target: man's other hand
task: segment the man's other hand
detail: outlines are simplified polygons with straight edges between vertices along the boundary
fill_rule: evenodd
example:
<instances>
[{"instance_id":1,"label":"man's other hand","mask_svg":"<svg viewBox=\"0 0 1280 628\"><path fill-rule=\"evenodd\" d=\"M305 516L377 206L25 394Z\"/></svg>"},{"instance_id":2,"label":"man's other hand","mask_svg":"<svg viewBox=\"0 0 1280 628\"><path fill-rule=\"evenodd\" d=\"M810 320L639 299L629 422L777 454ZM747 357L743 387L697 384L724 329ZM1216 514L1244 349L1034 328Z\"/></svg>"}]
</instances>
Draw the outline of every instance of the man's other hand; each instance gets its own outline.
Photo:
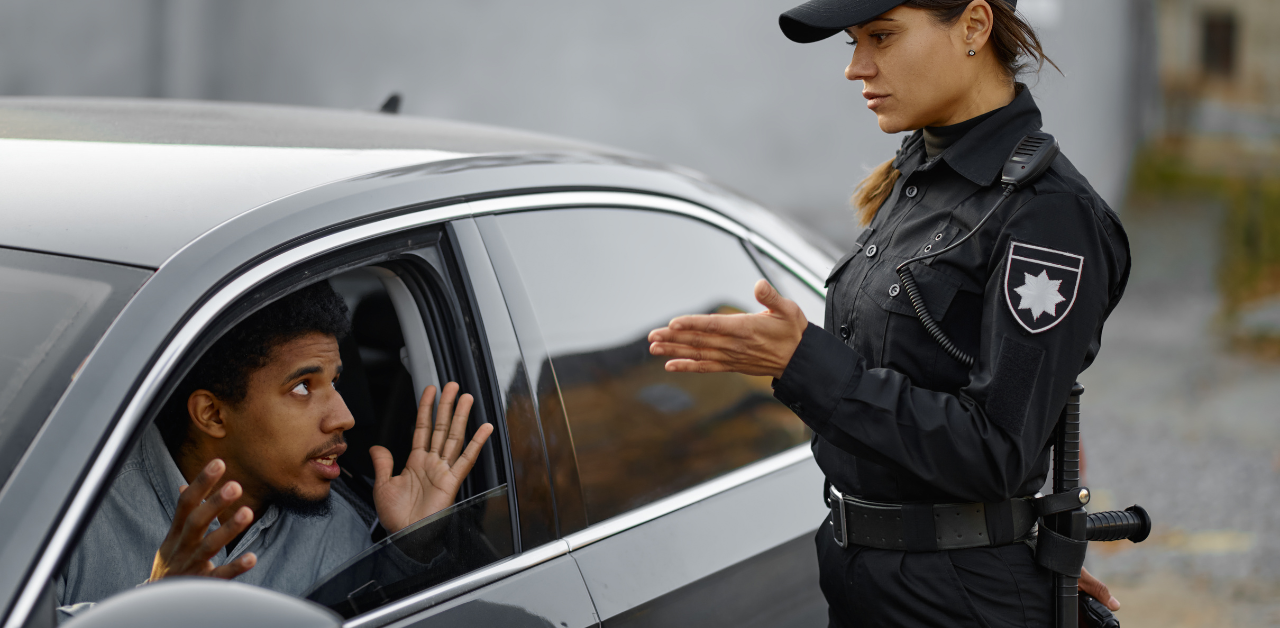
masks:
<instances>
[{"instance_id":1,"label":"man's other hand","mask_svg":"<svg viewBox=\"0 0 1280 628\"><path fill-rule=\"evenodd\" d=\"M242 507L215 531L206 533L213 520L231 509L242 494L242 489L237 482L229 482L213 493L226 469L225 462L216 459L207 464L191 485L181 487L174 518L170 529L155 556L149 583L171 576L203 576L232 579L252 568L257 563L254 553L247 553L233 561L215 568L211 560L220 550L244 531L253 522L253 512L247 507Z\"/></svg>"},{"instance_id":2,"label":"man's other hand","mask_svg":"<svg viewBox=\"0 0 1280 628\"><path fill-rule=\"evenodd\" d=\"M458 397L459 385L453 381L445 385L434 421L432 414L436 393L434 385L426 388L420 401L410 454L402 473L393 477L393 455L383 446L373 446L370 450L375 472L374 499L376 511L384 528L392 533L452 505L462 482L475 463L483 446L493 431L493 425L481 425L466 448L462 447L473 399L469 393Z\"/></svg>"}]
</instances>

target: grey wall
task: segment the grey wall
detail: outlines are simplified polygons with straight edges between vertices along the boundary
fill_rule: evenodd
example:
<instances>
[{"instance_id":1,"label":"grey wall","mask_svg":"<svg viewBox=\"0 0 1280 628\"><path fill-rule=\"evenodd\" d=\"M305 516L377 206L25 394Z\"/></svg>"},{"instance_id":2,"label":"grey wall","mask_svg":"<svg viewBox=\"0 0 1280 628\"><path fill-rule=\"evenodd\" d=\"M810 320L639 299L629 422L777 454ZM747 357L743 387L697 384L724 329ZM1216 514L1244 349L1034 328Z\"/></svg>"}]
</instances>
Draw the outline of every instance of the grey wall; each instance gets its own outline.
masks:
<instances>
[{"instance_id":1,"label":"grey wall","mask_svg":"<svg viewBox=\"0 0 1280 628\"><path fill-rule=\"evenodd\" d=\"M392 90L405 94L404 112L512 126L614 145L696 168L844 242L856 232L845 200L867 169L891 156L900 139L880 133L859 94L860 86L842 78L850 51L839 37L807 47L790 43L777 31L776 18L793 0L595 0L419 0L60 0L0 0L0 94L154 96L237 100L372 109ZM1065 76L1050 69L1029 80L1044 109L1047 130L1057 134L1067 153L1113 204L1121 198L1133 140L1131 45L1134 0L1021 0Z\"/></svg>"}]
</instances>

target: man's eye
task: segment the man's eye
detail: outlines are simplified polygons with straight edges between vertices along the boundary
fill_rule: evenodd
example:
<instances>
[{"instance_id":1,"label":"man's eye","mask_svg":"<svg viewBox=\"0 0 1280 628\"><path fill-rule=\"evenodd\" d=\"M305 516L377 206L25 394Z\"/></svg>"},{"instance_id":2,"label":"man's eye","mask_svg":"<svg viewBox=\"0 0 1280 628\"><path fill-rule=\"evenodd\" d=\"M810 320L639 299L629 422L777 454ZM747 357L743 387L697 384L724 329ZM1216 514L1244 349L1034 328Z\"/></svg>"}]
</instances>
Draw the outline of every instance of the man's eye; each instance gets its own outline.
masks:
<instances>
[{"instance_id":1,"label":"man's eye","mask_svg":"<svg viewBox=\"0 0 1280 628\"><path fill-rule=\"evenodd\" d=\"M299 382L290 392L304 396L309 394L309 388L306 382Z\"/></svg>"},{"instance_id":2,"label":"man's eye","mask_svg":"<svg viewBox=\"0 0 1280 628\"><path fill-rule=\"evenodd\" d=\"M845 43L850 46L856 46L857 44L856 38L855 40L851 40L846 42Z\"/></svg>"},{"instance_id":3,"label":"man's eye","mask_svg":"<svg viewBox=\"0 0 1280 628\"><path fill-rule=\"evenodd\" d=\"M879 33L870 35L878 40L878 42L882 42L886 39L889 34L887 33Z\"/></svg>"}]
</instances>

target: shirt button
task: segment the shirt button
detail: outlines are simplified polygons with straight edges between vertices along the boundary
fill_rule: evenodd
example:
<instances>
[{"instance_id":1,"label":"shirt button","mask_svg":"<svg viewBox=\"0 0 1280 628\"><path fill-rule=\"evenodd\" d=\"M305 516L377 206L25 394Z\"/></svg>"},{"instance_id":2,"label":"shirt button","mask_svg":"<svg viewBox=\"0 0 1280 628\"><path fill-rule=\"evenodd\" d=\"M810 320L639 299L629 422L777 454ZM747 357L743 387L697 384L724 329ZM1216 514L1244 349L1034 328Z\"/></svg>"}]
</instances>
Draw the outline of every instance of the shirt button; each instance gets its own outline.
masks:
<instances>
[{"instance_id":1,"label":"shirt button","mask_svg":"<svg viewBox=\"0 0 1280 628\"><path fill-rule=\"evenodd\" d=\"M905 192L908 198L913 198L917 195L918 191L917 186L910 186L906 188Z\"/></svg>"},{"instance_id":2,"label":"shirt button","mask_svg":"<svg viewBox=\"0 0 1280 628\"><path fill-rule=\"evenodd\" d=\"M793 412L798 414L802 412L803 407L800 402L793 402L789 407Z\"/></svg>"},{"instance_id":3,"label":"shirt button","mask_svg":"<svg viewBox=\"0 0 1280 628\"><path fill-rule=\"evenodd\" d=\"M931 251L932 245L926 245L923 250L923 252L927 253Z\"/></svg>"},{"instance_id":4,"label":"shirt button","mask_svg":"<svg viewBox=\"0 0 1280 628\"><path fill-rule=\"evenodd\" d=\"M845 340L849 339L851 332L847 325L841 325L839 332L840 337Z\"/></svg>"},{"instance_id":5,"label":"shirt button","mask_svg":"<svg viewBox=\"0 0 1280 628\"><path fill-rule=\"evenodd\" d=\"M866 250L866 256L869 258L874 257L877 251L877 247L874 245L870 245Z\"/></svg>"},{"instance_id":6,"label":"shirt button","mask_svg":"<svg viewBox=\"0 0 1280 628\"><path fill-rule=\"evenodd\" d=\"M889 289L889 293L890 297L895 297L899 294L900 290L899 284L893 284Z\"/></svg>"},{"instance_id":7,"label":"shirt button","mask_svg":"<svg viewBox=\"0 0 1280 628\"><path fill-rule=\"evenodd\" d=\"M943 235L943 234L940 233L935 235L935 241L939 241L942 239Z\"/></svg>"}]
</instances>

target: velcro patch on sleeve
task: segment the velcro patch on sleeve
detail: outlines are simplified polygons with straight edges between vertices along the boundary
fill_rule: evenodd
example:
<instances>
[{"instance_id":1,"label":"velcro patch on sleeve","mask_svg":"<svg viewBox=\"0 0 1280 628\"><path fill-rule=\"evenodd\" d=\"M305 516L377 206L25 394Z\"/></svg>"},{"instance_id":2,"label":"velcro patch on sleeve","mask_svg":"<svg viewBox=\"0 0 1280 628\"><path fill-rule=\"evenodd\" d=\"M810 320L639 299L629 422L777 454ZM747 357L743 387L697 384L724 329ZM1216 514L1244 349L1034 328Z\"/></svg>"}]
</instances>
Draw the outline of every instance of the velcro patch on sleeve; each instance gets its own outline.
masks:
<instances>
[{"instance_id":1,"label":"velcro patch on sleeve","mask_svg":"<svg viewBox=\"0 0 1280 628\"><path fill-rule=\"evenodd\" d=\"M1007 336L1002 341L995 372L987 397L986 412L991 421L1011 435L1020 436L1024 430L1030 402L1034 393L1045 350L1027 345Z\"/></svg>"}]
</instances>

